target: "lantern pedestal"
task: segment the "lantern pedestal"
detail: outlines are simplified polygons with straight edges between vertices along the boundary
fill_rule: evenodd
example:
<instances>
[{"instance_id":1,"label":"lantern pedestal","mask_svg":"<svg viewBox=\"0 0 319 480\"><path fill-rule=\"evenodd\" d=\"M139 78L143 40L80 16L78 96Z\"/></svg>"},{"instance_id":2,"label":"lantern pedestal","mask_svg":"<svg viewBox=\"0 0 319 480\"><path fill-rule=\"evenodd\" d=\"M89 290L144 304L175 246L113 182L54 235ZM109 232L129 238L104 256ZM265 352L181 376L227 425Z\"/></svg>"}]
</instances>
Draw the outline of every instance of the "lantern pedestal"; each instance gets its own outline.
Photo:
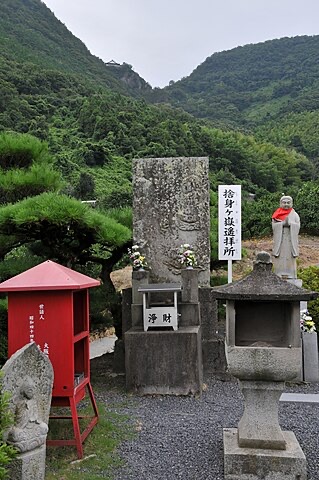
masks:
<instances>
[{"instance_id":1,"label":"lantern pedestal","mask_svg":"<svg viewBox=\"0 0 319 480\"><path fill-rule=\"evenodd\" d=\"M239 384L245 400L245 407L243 415L238 425L238 443L240 447L284 450L286 446L284 437L278 421L278 411L279 399L284 389L284 382L241 381L240 380Z\"/></svg>"},{"instance_id":2,"label":"lantern pedestal","mask_svg":"<svg viewBox=\"0 0 319 480\"><path fill-rule=\"evenodd\" d=\"M306 459L294 434L286 431L282 432L286 445L286 450L263 449L257 448L244 448L239 446L238 441L238 432L235 428L223 429L224 455L224 480L259 480L263 478L271 480L307 480L307 468Z\"/></svg>"}]
</instances>

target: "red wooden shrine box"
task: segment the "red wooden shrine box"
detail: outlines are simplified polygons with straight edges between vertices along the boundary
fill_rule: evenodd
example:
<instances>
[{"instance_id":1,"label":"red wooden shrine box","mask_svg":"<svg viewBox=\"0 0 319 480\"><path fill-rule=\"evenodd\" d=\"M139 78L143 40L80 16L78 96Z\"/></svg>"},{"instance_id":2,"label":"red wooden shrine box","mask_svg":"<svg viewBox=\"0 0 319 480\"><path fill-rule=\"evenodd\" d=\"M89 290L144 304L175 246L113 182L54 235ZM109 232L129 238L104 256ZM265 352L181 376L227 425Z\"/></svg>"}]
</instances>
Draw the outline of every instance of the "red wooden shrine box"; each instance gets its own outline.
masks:
<instances>
[{"instance_id":1,"label":"red wooden shrine box","mask_svg":"<svg viewBox=\"0 0 319 480\"><path fill-rule=\"evenodd\" d=\"M74 440L48 440L48 445L76 445L79 459L83 456L83 442L98 421L98 413L90 381L89 330L89 299L88 288L98 286L100 282L94 279L48 260L0 284L0 292L8 292L8 357L28 343L36 342L40 349L49 357L54 369L54 383L52 395L52 406L66 406L71 408L71 416L53 416L49 419L60 418L73 418ZM80 432L79 418L77 411L77 405L85 396L87 388L94 412L83 433Z\"/></svg>"}]
</instances>

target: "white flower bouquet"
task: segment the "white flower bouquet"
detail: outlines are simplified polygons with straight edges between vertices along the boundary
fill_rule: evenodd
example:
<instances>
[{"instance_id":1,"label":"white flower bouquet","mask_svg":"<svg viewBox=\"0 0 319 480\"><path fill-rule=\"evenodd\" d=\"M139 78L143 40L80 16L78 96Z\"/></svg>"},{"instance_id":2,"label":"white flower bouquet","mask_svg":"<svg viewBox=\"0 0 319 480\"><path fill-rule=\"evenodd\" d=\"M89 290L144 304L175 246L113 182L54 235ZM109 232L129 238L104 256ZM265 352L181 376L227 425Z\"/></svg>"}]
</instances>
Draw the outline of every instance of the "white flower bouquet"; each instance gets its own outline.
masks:
<instances>
[{"instance_id":1,"label":"white flower bouquet","mask_svg":"<svg viewBox=\"0 0 319 480\"><path fill-rule=\"evenodd\" d=\"M190 267L194 267L198 264L197 263L196 257L193 249L191 245L187 243L181 245L178 251L178 257L179 261L183 266Z\"/></svg>"},{"instance_id":2,"label":"white flower bouquet","mask_svg":"<svg viewBox=\"0 0 319 480\"><path fill-rule=\"evenodd\" d=\"M301 331L306 332L312 333L316 332L315 322L314 322L312 318L309 314L307 310L301 310L300 315L300 325Z\"/></svg>"},{"instance_id":3,"label":"white flower bouquet","mask_svg":"<svg viewBox=\"0 0 319 480\"><path fill-rule=\"evenodd\" d=\"M133 245L131 249L129 247L128 251L133 268L133 270L138 270L147 268L148 266L145 256L143 256L140 252L140 247L137 245Z\"/></svg>"}]
</instances>

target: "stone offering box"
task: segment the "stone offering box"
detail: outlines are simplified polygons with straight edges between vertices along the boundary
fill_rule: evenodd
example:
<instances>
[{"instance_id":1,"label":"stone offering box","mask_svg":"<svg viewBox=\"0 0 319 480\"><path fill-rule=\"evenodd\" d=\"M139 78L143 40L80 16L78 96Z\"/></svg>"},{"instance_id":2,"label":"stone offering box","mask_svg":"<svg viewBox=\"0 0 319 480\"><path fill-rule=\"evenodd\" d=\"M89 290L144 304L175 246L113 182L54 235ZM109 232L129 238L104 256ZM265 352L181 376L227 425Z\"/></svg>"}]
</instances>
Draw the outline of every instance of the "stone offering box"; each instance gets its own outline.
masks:
<instances>
[{"instance_id":1,"label":"stone offering box","mask_svg":"<svg viewBox=\"0 0 319 480\"><path fill-rule=\"evenodd\" d=\"M269 477L265 475L271 472L269 478L291 480L298 478L302 480L306 478L306 459L293 433L282 431L278 422L278 409L279 399L284 387L284 382L299 379L302 363L300 320L300 302L316 298L319 294L298 287L282 279L272 272L272 264L268 253L260 252L257 256L253 272L239 281L213 289L217 298L226 300L226 342L225 346L227 363L230 373L239 379L245 403L245 409L237 429L224 429L224 438L225 479L246 479L248 472L250 480Z\"/></svg>"},{"instance_id":2,"label":"stone offering box","mask_svg":"<svg viewBox=\"0 0 319 480\"><path fill-rule=\"evenodd\" d=\"M171 284L157 284L141 285L137 290L143 294L143 323L144 331L154 327L171 328L177 331L178 325L177 293L181 291L181 284ZM166 297L162 297L164 293Z\"/></svg>"}]
</instances>

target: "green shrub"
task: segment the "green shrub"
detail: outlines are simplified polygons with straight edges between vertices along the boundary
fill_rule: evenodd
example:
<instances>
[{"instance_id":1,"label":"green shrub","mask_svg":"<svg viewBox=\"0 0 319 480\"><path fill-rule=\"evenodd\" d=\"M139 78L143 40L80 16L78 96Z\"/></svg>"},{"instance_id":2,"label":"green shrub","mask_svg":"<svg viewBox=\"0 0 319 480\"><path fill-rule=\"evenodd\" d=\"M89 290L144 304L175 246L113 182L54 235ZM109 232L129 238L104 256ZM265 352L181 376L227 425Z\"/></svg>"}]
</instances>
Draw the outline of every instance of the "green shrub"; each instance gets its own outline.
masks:
<instances>
[{"instance_id":1,"label":"green shrub","mask_svg":"<svg viewBox=\"0 0 319 480\"><path fill-rule=\"evenodd\" d=\"M2 385L1 376L2 376L0 371L0 480L6 479L8 476L8 472L7 467L14 457L16 453L15 449L11 446L7 444L2 440L4 433L12 423L12 417L9 411L8 405L9 403L9 398L6 392L3 392Z\"/></svg>"},{"instance_id":2,"label":"green shrub","mask_svg":"<svg viewBox=\"0 0 319 480\"><path fill-rule=\"evenodd\" d=\"M227 284L228 282L228 276L226 275L211 275L210 280L210 286L213 287Z\"/></svg>"},{"instance_id":3,"label":"green shrub","mask_svg":"<svg viewBox=\"0 0 319 480\"><path fill-rule=\"evenodd\" d=\"M90 289L90 327L91 331L113 326L114 324L114 320L112 312L114 303L119 301L115 293L112 296L112 292L106 292L104 287L103 285Z\"/></svg>"},{"instance_id":4,"label":"green shrub","mask_svg":"<svg viewBox=\"0 0 319 480\"><path fill-rule=\"evenodd\" d=\"M296 210L300 216L301 220L302 220L301 225L302 231L312 235L319 235L319 215L317 206L317 202L313 199L317 199L319 194L319 185L318 181L305 183L299 191L294 202Z\"/></svg>"}]
</instances>

